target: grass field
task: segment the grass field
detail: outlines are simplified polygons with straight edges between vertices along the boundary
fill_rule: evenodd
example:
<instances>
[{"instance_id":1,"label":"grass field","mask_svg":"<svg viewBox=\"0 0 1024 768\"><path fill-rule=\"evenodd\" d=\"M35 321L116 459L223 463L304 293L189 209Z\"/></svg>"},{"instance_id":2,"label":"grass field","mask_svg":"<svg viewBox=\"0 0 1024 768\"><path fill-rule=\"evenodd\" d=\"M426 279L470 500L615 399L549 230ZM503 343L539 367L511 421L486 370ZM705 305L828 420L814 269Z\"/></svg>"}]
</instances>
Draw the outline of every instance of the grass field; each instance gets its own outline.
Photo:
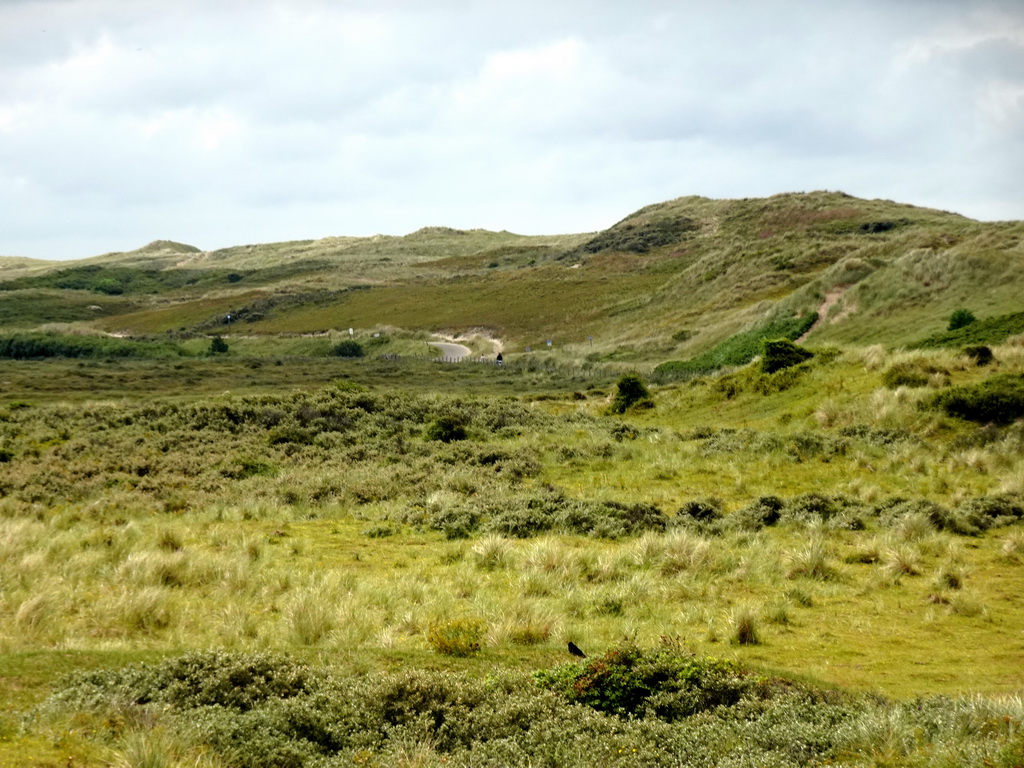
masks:
<instances>
[{"instance_id":1,"label":"grass field","mask_svg":"<svg viewBox=\"0 0 1024 768\"><path fill-rule=\"evenodd\" d=\"M808 363L765 376L755 363L732 373L653 388L654 409L608 416L616 370L529 357L505 366L277 356L259 339L225 357L120 361L5 361L0 369L8 404L0 413L0 544L4 560L0 646L4 698L0 765L133 765L162 753L167 765L288 764L225 747L226 722L199 734L166 705L127 710L113 698L86 705L61 679L68 672L171 659L189 649L228 651L219 664L253 664L244 653L282 653L339 686L352 675L385 686L416 668L434 685L454 685L489 711L480 681L499 675L515 696L525 695L523 674L552 669L569 674L568 640L599 659L615 659L625 637L658 665L725 657L758 675L782 675L827 697L861 730L797 757L760 744L757 760L796 765L837 758L856 765L1013 764L1022 754L1013 728L992 731L992 717L1019 723L1024 579L1024 434L1018 426L978 426L926 406L932 393L1024 370L1024 346L997 346L991 368L949 351L822 350ZM338 746L333 760L385 765L476 764L465 751L416 730L365 746ZM637 758L655 739L681 739L697 721L622 721L603 713L581 737L595 750L630 744L619 765L663 764L669 753ZM958 752L942 729L905 741L902 701L934 696L935 717L958 719ZM773 693L761 714L795 729L792 693ZM888 371L930 370L925 386L888 388ZM451 655L436 637L449 626L455 648L466 631L476 638L468 655ZM465 440L433 439L446 418L465 428ZM268 750L324 750L284 739ZM525 764L541 754L528 750L506 764ZM811 717L840 717L822 703ZM55 689L67 692L30 716ZM583 764L564 754L554 764Z\"/></svg>"},{"instance_id":2,"label":"grass field","mask_svg":"<svg viewBox=\"0 0 1024 768\"><path fill-rule=\"evenodd\" d=\"M539 238L434 226L403 237L343 238L243 246L210 253L168 241L67 266L0 260L0 768L442 766L1018 766L1024 764L1024 343L1020 323L1024 225L977 223L952 214L827 192L732 201L685 198L640 209L604 232ZM459 336L476 361L440 364L430 341ZM637 374L651 396L616 414L624 373ZM793 337L811 327L798 349L765 347L763 335ZM977 320L951 332L946 323L962 308ZM357 341L365 356L338 357L339 342Z\"/></svg>"}]
</instances>

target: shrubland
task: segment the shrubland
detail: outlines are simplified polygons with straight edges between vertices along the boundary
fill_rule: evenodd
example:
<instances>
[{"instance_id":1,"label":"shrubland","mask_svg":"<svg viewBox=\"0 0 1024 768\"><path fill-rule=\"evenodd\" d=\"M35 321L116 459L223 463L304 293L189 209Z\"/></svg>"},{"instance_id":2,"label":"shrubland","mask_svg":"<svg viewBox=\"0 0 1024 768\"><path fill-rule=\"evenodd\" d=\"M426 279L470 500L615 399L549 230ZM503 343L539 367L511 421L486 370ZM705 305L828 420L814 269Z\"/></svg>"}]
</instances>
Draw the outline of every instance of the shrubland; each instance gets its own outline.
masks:
<instances>
[{"instance_id":1,"label":"shrubland","mask_svg":"<svg viewBox=\"0 0 1024 768\"><path fill-rule=\"evenodd\" d=\"M0 410L0 548L3 559L0 658L9 680L42 679L12 692L0 759L30 750L42 760L138 765L160 753L193 765L438 764L591 764L596 754L622 765L750 761L754 764L1012 764L1021 757L1019 701L1015 645L1024 575L1024 433L1013 420L969 421L945 408L944 394L997 388L1024 371L1024 357L1013 344L994 347L990 367L955 352L818 348L769 373L759 361L720 375L643 388L654 408L613 409L616 375L600 368L450 365L326 357L297 367L346 365L344 379L285 390L189 395L188 376L224 360L198 357L185 368L160 368L166 396L93 400L87 392L33 402L30 383ZM439 392L424 383L430 376L479 382L461 393ZM890 388L885 374L895 368L926 372L925 380ZM66 362L8 361L5 377L22 364L64 371ZM566 641L583 647L590 658L566 665ZM62 682L50 669L96 668Z\"/></svg>"},{"instance_id":2,"label":"shrubland","mask_svg":"<svg viewBox=\"0 0 1024 768\"><path fill-rule=\"evenodd\" d=\"M0 559L0 766L695 765L1017 766L1024 760L1019 640L1024 584L1024 455L1019 223L983 224L947 213L825 192L726 202L689 197L641 209L601 233L540 238L433 227L402 237L334 238L207 251L168 241L67 266L4 261L0 284ZM475 362L438 364L430 341L462 334Z\"/></svg>"}]
</instances>

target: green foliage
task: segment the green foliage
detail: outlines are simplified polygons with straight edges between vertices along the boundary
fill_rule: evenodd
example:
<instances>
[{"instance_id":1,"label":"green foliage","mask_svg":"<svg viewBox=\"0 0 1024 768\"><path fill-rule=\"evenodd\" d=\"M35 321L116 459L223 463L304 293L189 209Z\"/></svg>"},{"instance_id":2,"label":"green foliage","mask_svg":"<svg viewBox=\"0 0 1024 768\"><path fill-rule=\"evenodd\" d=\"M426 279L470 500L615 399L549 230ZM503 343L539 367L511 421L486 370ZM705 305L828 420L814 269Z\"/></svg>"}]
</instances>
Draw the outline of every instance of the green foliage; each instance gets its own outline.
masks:
<instances>
[{"instance_id":1,"label":"green foliage","mask_svg":"<svg viewBox=\"0 0 1024 768\"><path fill-rule=\"evenodd\" d=\"M757 681L733 662L709 658L700 658L672 647L649 651L626 644L579 664L569 665L537 676L541 685L555 691L571 702L585 705L603 713L620 717L652 717L671 723L721 706L733 706L747 693L757 686Z\"/></svg>"},{"instance_id":2,"label":"green foliage","mask_svg":"<svg viewBox=\"0 0 1024 768\"><path fill-rule=\"evenodd\" d=\"M267 654L233 654L220 651L196 651L152 665L137 665L118 670L103 670L73 674L62 683L60 692L53 697L50 704L77 707L91 707L105 697L137 705L156 703L186 709L212 706L244 712L270 701L290 698L308 693L310 689L310 676L307 668L284 656Z\"/></svg>"},{"instance_id":3,"label":"green foliage","mask_svg":"<svg viewBox=\"0 0 1024 768\"><path fill-rule=\"evenodd\" d=\"M818 313L810 313L800 317L794 317L770 322L732 336L713 348L688 361L670 361L659 364L654 370L655 376L662 379L685 378L711 372L723 367L744 365L761 353L766 339L780 339L793 340L798 338L816 322Z\"/></svg>"},{"instance_id":4,"label":"green foliage","mask_svg":"<svg viewBox=\"0 0 1024 768\"><path fill-rule=\"evenodd\" d=\"M427 440L448 443L460 441L467 439L466 422L465 417L457 414L443 414L433 421L427 428L424 434Z\"/></svg>"},{"instance_id":5,"label":"green foliage","mask_svg":"<svg viewBox=\"0 0 1024 768\"><path fill-rule=\"evenodd\" d=\"M963 351L966 356L972 359L977 366L982 367L991 364L994 360L994 356L990 347L982 345L977 346L971 346L965 347Z\"/></svg>"},{"instance_id":6,"label":"green foliage","mask_svg":"<svg viewBox=\"0 0 1024 768\"><path fill-rule=\"evenodd\" d=\"M882 373L882 384L889 389L896 389L900 387L923 387L928 385L931 374L945 372L933 367L923 366L914 362L899 362L889 367Z\"/></svg>"},{"instance_id":7,"label":"green foliage","mask_svg":"<svg viewBox=\"0 0 1024 768\"><path fill-rule=\"evenodd\" d=\"M1006 425L1024 416L1024 374L1000 374L989 378L976 385L955 387L934 396L929 402L931 406L939 408L951 416L981 423L988 423Z\"/></svg>"},{"instance_id":8,"label":"green foliage","mask_svg":"<svg viewBox=\"0 0 1024 768\"><path fill-rule=\"evenodd\" d=\"M177 345L166 341L134 340L102 336L68 335L52 333L16 333L0 335L0 358L24 360L58 357L73 358L154 358L183 356L185 352Z\"/></svg>"},{"instance_id":9,"label":"green foliage","mask_svg":"<svg viewBox=\"0 0 1024 768\"><path fill-rule=\"evenodd\" d=\"M642 379L637 374L625 374L618 380L616 394L609 408L609 413L622 414L631 408L650 407L653 403L650 393Z\"/></svg>"},{"instance_id":10,"label":"green foliage","mask_svg":"<svg viewBox=\"0 0 1024 768\"><path fill-rule=\"evenodd\" d=\"M229 346L220 335L215 335L211 340L208 352L212 355L226 354L229 350Z\"/></svg>"},{"instance_id":11,"label":"green foliage","mask_svg":"<svg viewBox=\"0 0 1024 768\"><path fill-rule=\"evenodd\" d=\"M480 651L482 641L486 632L486 625L483 620L476 618L458 618L434 623L428 628L426 638L428 643L434 651L443 655L461 657L469 656Z\"/></svg>"},{"instance_id":12,"label":"green foliage","mask_svg":"<svg viewBox=\"0 0 1024 768\"><path fill-rule=\"evenodd\" d=\"M950 316L947 328L948 332L956 331L969 325L976 321L976 317L970 310L963 308L958 308Z\"/></svg>"},{"instance_id":13,"label":"green foliage","mask_svg":"<svg viewBox=\"0 0 1024 768\"><path fill-rule=\"evenodd\" d=\"M639 221L628 218L599 234L581 246L579 250L588 253L610 252L621 251L643 254L660 247L677 243L687 234L697 229L697 223L683 216L662 217Z\"/></svg>"},{"instance_id":14,"label":"green foliage","mask_svg":"<svg viewBox=\"0 0 1024 768\"><path fill-rule=\"evenodd\" d=\"M220 285L227 281L230 270L218 268L196 269L179 268L159 269L127 266L87 264L59 269L40 275L22 277L0 283L0 291L10 291L24 289L51 288L87 291L113 296L127 293L134 294L153 294L193 287L200 288Z\"/></svg>"},{"instance_id":15,"label":"green foliage","mask_svg":"<svg viewBox=\"0 0 1024 768\"><path fill-rule=\"evenodd\" d=\"M346 358L359 358L364 356L364 349L356 340L346 339L334 346L332 353L336 356Z\"/></svg>"},{"instance_id":16,"label":"green foliage","mask_svg":"<svg viewBox=\"0 0 1024 768\"><path fill-rule=\"evenodd\" d=\"M910 345L910 349L920 349L946 347L958 347L968 345L986 345L1003 343L1009 336L1024 333L1024 312L1017 312L977 320L959 329L929 336Z\"/></svg>"},{"instance_id":17,"label":"green foliage","mask_svg":"<svg viewBox=\"0 0 1024 768\"><path fill-rule=\"evenodd\" d=\"M764 340L764 350L762 360L762 371L767 374L771 374L777 371L797 365L813 357L813 353L798 346L788 339Z\"/></svg>"}]
</instances>

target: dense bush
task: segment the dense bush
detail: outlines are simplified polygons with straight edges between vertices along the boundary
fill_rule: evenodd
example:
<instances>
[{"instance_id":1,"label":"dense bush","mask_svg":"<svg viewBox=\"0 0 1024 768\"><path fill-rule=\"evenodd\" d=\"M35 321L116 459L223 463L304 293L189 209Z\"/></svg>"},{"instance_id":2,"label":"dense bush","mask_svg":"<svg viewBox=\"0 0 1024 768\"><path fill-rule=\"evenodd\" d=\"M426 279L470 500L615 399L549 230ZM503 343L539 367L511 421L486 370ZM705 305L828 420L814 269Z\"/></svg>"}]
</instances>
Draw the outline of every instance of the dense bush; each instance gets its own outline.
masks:
<instances>
[{"instance_id":1,"label":"dense bush","mask_svg":"<svg viewBox=\"0 0 1024 768\"><path fill-rule=\"evenodd\" d=\"M427 427L425 434L427 440L448 443L465 440L467 436L465 419L457 415L446 414L440 416Z\"/></svg>"},{"instance_id":2,"label":"dense bush","mask_svg":"<svg viewBox=\"0 0 1024 768\"><path fill-rule=\"evenodd\" d=\"M964 308L956 309L951 315L947 327L947 331L955 331L965 327L975 322L977 317L969 310Z\"/></svg>"},{"instance_id":3,"label":"dense bush","mask_svg":"<svg viewBox=\"0 0 1024 768\"><path fill-rule=\"evenodd\" d=\"M965 355L973 360L976 365L980 367L988 365L992 363L994 359L993 353L990 347L983 345L965 347L963 351Z\"/></svg>"},{"instance_id":4,"label":"dense bush","mask_svg":"<svg viewBox=\"0 0 1024 768\"><path fill-rule=\"evenodd\" d=\"M215 335L212 339L208 350L210 355L224 354L229 351L229 346L220 335Z\"/></svg>"},{"instance_id":5,"label":"dense bush","mask_svg":"<svg viewBox=\"0 0 1024 768\"><path fill-rule=\"evenodd\" d=\"M486 625L482 620L474 618L460 618L436 622L428 628L426 638L429 645L437 652L444 655L462 657L478 652L486 630Z\"/></svg>"},{"instance_id":6,"label":"dense bush","mask_svg":"<svg viewBox=\"0 0 1024 768\"><path fill-rule=\"evenodd\" d=\"M989 345L1001 343L1013 335L1024 333L1024 312L1015 313L980 319L954 331L948 331L932 335L913 344L910 348L960 347L967 345Z\"/></svg>"},{"instance_id":7,"label":"dense bush","mask_svg":"<svg viewBox=\"0 0 1024 768\"><path fill-rule=\"evenodd\" d=\"M711 349L687 361L670 361L662 363L654 369L655 378L666 380L689 377L711 372L726 366L735 366L747 364L763 351L763 343L765 339L783 339L794 340L798 338L812 326L818 317L816 311L802 316L772 321L732 336Z\"/></svg>"},{"instance_id":8,"label":"dense bush","mask_svg":"<svg viewBox=\"0 0 1024 768\"><path fill-rule=\"evenodd\" d=\"M676 243L688 233L696 229L697 225L692 219L681 216L654 219L638 223L627 219L600 233L580 247L581 252L594 253L612 251L623 251L641 254L646 253L655 248Z\"/></svg>"},{"instance_id":9,"label":"dense bush","mask_svg":"<svg viewBox=\"0 0 1024 768\"><path fill-rule=\"evenodd\" d=\"M654 405L649 391L641 378L635 374L625 374L618 380L616 394L609 408L610 413L622 414L631 408L648 407Z\"/></svg>"},{"instance_id":10,"label":"dense bush","mask_svg":"<svg viewBox=\"0 0 1024 768\"><path fill-rule=\"evenodd\" d=\"M350 339L346 339L334 346L331 353L338 357L347 358L358 358L363 357L365 353L363 347L357 342Z\"/></svg>"},{"instance_id":11,"label":"dense bush","mask_svg":"<svg viewBox=\"0 0 1024 768\"><path fill-rule=\"evenodd\" d=\"M77 675L66 681L38 712L63 717L97 713L98 739L114 735L127 721L157 723L180 740L209 749L229 768L328 768L345 765L407 765L414 753L416 765L589 766L673 765L687 768L721 765L781 767L853 762L901 764L901 757L972 754L971 764L1017 765L1024 755L1015 708L1008 704L941 697L894 704L875 697L848 696L778 679L758 677L734 662L694 656L668 640L658 649L640 649L627 644L585 661L544 670L533 676L499 672L482 681L445 671L424 670L346 675L307 669L281 658L264 667L257 656L227 654L193 654L185 659ZM245 696L241 706L225 683L240 673ZM178 682L183 695L156 697L151 692L173 690ZM207 687L198 676L208 676L217 683ZM254 663L262 672L249 675ZM941 763L965 764L961 758Z\"/></svg>"},{"instance_id":12,"label":"dense bush","mask_svg":"<svg viewBox=\"0 0 1024 768\"><path fill-rule=\"evenodd\" d=\"M798 346L788 339L779 339L775 340L765 340L763 344L762 371L768 374L797 365L813 357L813 353Z\"/></svg>"},{"instance_id":13,"label":"dense bush","mask_svg":"<svg viewBox=\"0 0 1024 768\"><path fill-rule=\"evenodd\" d=\"M673 648L664 648L652 651L624 645L579 664L568 665L537 675L541 684L555 691L571 702L585 705L603 713L620 717L652 717L668 722L674 722L717 707L734 705L745 694L758 685L758 681L732 662L708 658L700 658Z\"/></svg>"},{"instance_id":14,"label":"dense bush","mask_svg":"<svg viewBox=\"0 0 1024 768\"><path fill-rule=\"evenodd\" d=\"M165 341L133 340L99 336L65 335L53 333L15 333L0 336L0 358L17 359L38 359L55 357L74 358L148 358L175 357L185 355L184 350L175 344Z\"/></svg>"},{"instance_id":15,"label":"dense bush","mask_svg":"<svg viewBox=\"0 0 1024 768\"><path fill-rule=\"evenodd\" d=\"M1024 374L1003 374L990 377L977 385L956 387L935 395L929 402L933 406L941 409L951 416L981 423L1008 424L1024 415Z\"/></svg>"}]
</instances>

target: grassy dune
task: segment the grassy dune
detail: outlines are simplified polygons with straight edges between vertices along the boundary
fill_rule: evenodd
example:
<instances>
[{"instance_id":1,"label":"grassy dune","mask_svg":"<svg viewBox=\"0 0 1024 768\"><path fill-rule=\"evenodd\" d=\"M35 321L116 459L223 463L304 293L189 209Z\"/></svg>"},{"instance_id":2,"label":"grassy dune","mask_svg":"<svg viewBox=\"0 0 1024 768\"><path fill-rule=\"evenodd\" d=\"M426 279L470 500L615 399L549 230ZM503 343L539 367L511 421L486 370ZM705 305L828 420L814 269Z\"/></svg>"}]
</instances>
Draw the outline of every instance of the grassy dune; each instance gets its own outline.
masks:
<instances>
[{"instance_id":1,"label":"grassy dune","mask_svg":"<svg viewBox=\"0 0 1024 768\"><path fill-rule=\"evenodd\" d=\"M1021 223L983 224L947 213L829 192L732 201L683 198L640 210L602 233L542 238L431 227L404 237L340 238L204 251L170 241L53 268L1 262L0 422L0 766L280 766L691 765L1017 766L1024 761L1020 623L1024 612L1024 340L1020 333ZM802 347L814 354L769 374L761 364L762 334L808 325L822 313ZM429 340L471 331L479 363L437 364ZM625 370L645 376L653 399L615 416L608 410ZM965 307L979 319L958 331L945 330L952 311ZM347 338L363 346L363 358L338 358L333 348ZM504 345L505 365L495 366L493 341ZM222 334L229 349L213 353L212 335Z\"/></svg>"}]
</instances>

